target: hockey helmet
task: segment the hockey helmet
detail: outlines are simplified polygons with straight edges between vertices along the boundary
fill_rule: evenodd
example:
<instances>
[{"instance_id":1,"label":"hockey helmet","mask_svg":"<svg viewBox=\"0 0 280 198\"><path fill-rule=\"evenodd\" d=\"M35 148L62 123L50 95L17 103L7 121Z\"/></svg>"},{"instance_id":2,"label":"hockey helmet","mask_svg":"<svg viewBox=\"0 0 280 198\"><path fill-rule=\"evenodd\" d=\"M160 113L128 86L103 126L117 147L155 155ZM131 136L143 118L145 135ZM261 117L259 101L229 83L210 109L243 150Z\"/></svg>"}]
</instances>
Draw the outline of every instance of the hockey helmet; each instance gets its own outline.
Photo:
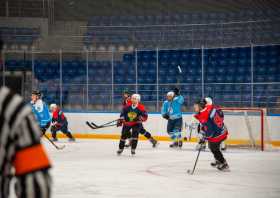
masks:
<instances>
[{"instance_id":1,"label":"hockey helmet","mask_svg":"<svg viewBox=\"0 0 280 198\"><path fill-rule=\"evenodd\" d=\"M131 98L139 99L138 103L139 101L140 103L141 96L138 94L133 94Z\"/></svg>"},{"instance_id":2,"label":"hockey helmet","mask_svg":"<svg viewBox=\"0 0 280 198\"><path fill-rule=\"evenodd\" d=\"M41 95L40 91L34 90L36 91L32 91L31 95L33 95L33 94L39 97L41 96Z\"/></svg>"},{"instance_id":3,"label":"hockey helmet","mask_svg":"<svg viewBox=\"0 0 280 198\"><path fill-rule=\"evenodd\" d=\"M200 98L196 99L194 103L199 105L197 106L203 109L205 108L206 104L206 100L203 98Z\"/></svg>"},{"instance_id":4,"label":"hockey helmet","mask_svg":"<svg viewBox=\"0 0 280 198\"><path fill-rule=\"evenodd\" d=\"M127 89L123 91L123 94L127 94L131 95L132 91L131 93L131 90Z\"/></svg>"},{"instance_id":5,"label":"hockey helmet","mask_svg":"<svg viewBox=\"0 0 280 198\"><path fill-rule=\"evenodd\" d=\"M174 95L174 92L169 92L168 91L167 96L171 96L173 99Z\"/></svg>"},{"instance_id":6,"label":"hockey helmet","mask_svg":"<svg viewBox=\"0 0 280 198\"><path fill-rule=\"evenodd\" d=\"M212 105L212 99L210 97L206 97L205 99L206 101L207 106L208 105Z\"/></svg>"}]
</instances>

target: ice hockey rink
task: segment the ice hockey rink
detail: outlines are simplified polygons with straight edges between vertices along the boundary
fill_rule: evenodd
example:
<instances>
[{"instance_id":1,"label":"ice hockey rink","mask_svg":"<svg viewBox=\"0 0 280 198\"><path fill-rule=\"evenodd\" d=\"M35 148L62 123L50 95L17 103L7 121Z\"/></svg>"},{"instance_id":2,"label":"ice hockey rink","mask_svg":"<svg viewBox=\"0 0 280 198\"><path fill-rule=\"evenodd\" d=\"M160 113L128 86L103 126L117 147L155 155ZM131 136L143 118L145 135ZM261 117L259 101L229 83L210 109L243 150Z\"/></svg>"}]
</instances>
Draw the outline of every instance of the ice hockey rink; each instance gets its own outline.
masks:
<instances>
[{"instance_id":1,"label":"ice hockey rink","mask_svg":"<svg viewBox=\"0 0 280 198\"><path fill-rule=\"evenodd\" d=\"M222 172L209 166L213 159L212 153L208 150L200 153L198 162L193 176L186 173L188 169L192 170L198 153L194 148L196 144L185 142L182 149L172 149L168 147L171 142L162 141L157 149L153 149L151 145L148 141L139 141L135 156L131 157L130 149L126 148L121 156L117 156L119 140L89 139L79 139L75 142L70 142L66 139L59 139L58 146L66 145L65 150L58 150L44 138L42 141L52 163L51 173L53 181L53 188L52 197L57 198L75 198L79 197L83 198L102 197L132 197L136 198L149 197L193 197L197 198L202 197L258 197L262 198L267 197L280 197L280 152L264 152L256 150L251 150L229 149L224 155L228 162L231 172Z\"/></svg>"}]
</instances>

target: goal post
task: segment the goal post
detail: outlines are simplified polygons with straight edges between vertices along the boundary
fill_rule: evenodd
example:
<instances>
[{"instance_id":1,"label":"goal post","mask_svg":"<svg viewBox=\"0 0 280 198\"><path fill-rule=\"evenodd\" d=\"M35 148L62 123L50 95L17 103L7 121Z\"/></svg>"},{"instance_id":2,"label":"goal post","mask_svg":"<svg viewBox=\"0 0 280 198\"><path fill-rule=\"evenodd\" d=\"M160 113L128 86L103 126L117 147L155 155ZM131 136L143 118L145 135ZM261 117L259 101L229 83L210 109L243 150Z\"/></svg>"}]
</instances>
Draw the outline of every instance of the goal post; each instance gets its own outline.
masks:
<instances>
[{"instance_id":1,"label":"goal post","mask_svg":"<svg viewBox=\"0 0 280 198\"><path fill-rule=\"evenodd\" d=\"M271 144L271 142L268 127L267 116L266 109L245 109L239 108L241 109L235 108L234 109L228 108L221 108L224 114L224 122L228 129L229 134L228 138L225 142L228 147L246 148L247 147L255 148L259 148L263 151L277 151L278 149Z\"/></svg>"}]
</instances>

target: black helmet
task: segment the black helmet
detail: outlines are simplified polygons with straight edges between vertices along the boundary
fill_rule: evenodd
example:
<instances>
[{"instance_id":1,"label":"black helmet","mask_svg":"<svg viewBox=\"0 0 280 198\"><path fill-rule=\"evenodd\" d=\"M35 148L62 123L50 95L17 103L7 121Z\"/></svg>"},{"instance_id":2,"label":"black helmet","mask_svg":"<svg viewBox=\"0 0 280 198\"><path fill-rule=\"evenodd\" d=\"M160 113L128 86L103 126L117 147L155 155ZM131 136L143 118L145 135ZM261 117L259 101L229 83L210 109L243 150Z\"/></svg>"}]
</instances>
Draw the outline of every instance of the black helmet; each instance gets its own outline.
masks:
<instances>
[{"instance_id":1,"label":"black helmet","mask_svg":"<svg viewBox=\"0 0 280 198\"><path fill-rule=\"evenodd\" d=\"M41 92L36 90L34 91L32 91L31 96L33 94L40 97L41 96Z\"/></svg>"},{"instance_id":2,"label":"black helmet","mask_svg":"<svg viewBox=\"0 0 280 198\"><path fill-rule=\"evenodd\" d=\"M197 106L201 108L204 109L206 105L206 101L205 98L200 98L196 99L194 103L199 105Z\"/></svg>"}]
</instances>

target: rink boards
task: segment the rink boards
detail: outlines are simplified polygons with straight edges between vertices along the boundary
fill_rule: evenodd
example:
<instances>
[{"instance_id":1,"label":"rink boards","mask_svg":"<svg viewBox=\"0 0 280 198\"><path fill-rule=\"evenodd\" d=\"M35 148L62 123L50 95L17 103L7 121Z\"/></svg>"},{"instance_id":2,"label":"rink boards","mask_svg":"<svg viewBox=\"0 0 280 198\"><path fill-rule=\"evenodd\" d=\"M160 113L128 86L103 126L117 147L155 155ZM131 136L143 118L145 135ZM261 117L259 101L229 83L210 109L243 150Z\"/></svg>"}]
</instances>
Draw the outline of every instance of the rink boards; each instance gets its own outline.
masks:
<instances>
[{"instance_id":1,"label":"rink boards","mask_svg":"<svg viewBox=\"0 0 280 198\"><path fill-rule=\"evenodd\" d=\"M118 112L75 112L65 111L64 113L67 118L69 125L68 130L78 138L91 138L112 139L116 139L120 138L121 131L121 127L116 127L114 126L101 129L97 129L93 130L86 125L86 121L92 122L97 125L101 125L105 123L109 122L118 118L120 113ZM246 121L244 115L236 114L225 114L225 123L228 129L229 133L227 144L238 144L245 143L249 141L249 137L248 132ZM163 119L160 113L149 113L148 111L149 116L147 122L143 124L145 129L151 133L157 140L164 141L171 141L166 131L167 124L167 120ZM268 129L271 141L274 146L280 146L280 135L279 131L280 127L280 116L267 116ZM248 116L253 135L255 140L261 140L261 122L260 115L252 115ZM190 130L191 126L187 125L189 120L193 114L191 113L183 113L183 128L182 135L185 137L189 137ZM193 134L191 141L196 141L196 126L194 126ZM62 138L66 136L58 132L58 137ZM145 139L142 135L140 139Z\"/></svg>"}]
</instances>

